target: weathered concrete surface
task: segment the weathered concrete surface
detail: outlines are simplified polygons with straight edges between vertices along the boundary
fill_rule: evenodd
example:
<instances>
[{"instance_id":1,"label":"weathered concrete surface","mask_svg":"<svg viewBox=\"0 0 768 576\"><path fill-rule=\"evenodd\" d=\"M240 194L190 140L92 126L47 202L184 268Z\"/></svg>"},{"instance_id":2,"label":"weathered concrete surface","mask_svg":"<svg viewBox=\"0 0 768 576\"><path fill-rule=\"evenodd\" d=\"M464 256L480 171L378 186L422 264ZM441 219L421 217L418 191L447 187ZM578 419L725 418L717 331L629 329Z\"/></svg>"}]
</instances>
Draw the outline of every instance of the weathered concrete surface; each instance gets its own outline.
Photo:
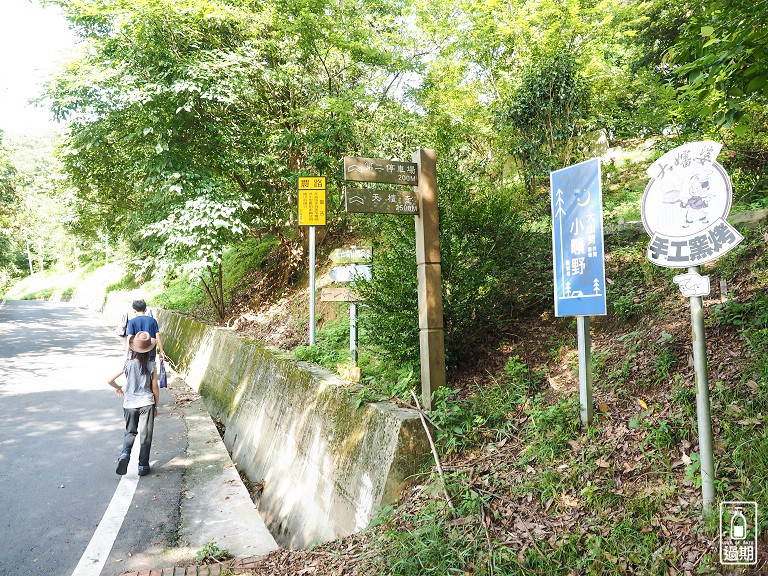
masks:
<instances>
[{"instance_id":1,"label":"weathered concrete surface","mask_svg":"<svg viewBox=\"0 0 768 576\"><path fill-rule=\"evenodd\" d=\"M406 481L429 459L429 445L417 414L387 403L371 404L356 408L356 399L334 375L243 338L229 330L207 326L180 315L163 311L158 314L166 352L185 376L186 382L201 393L211 416L220 419L226 427L225 442L237 466L254 483L263 482L263 492L258 507L277 542L283 546L297 548L319 541L325 541L360 530L369 522L375 506L389 503L398 497Z\"/></svg>"},{"instance_id":2,"label":"weathered concrete surface","mask_svg":"<svg viewBox=\"0 0 768 576\"><path fill-rule=\"evenodd\" d=\"M196 550L202 549L208 541L214 540L218 547L238 557L260 556L279 548L252 501L235 468L215 426L202 403L199 399L184 407L184 418L188 434L188 445L185 459L179 462L185 467L184 483L185 493L181 503L182 524L180 537Z\"/></svg>"}]
</instances>

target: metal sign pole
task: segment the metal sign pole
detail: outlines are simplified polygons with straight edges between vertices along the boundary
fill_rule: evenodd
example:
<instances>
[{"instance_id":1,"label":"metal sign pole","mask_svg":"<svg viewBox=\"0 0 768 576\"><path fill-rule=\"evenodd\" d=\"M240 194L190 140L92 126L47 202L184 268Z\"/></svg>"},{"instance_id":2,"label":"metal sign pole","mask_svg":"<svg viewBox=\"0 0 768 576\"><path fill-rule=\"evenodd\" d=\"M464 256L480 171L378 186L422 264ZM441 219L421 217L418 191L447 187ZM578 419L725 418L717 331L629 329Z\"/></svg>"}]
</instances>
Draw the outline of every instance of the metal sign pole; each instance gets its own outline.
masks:
<instances>
[{"instance_id":1,"label":"metal sign pole","mask_svg":"<svg viewBox=\"0 0 768 576\"><path fill-rule=\"evenodd\" d=\"M357 365L358 356L357 335L357 326L356 324L357 308L355 301L350 301L350 353L353 365Z\"/></svg>"},{"instance_id":2,"label":"metal sign pole","mask_svg":"<svg viewBox=\"0 0 768 576\"><path fill-rule=\"evenodd\" d=\"M646 171L651 178L644 192L641 204L643 224L651 239L646 251L647 259L658 265L674 269L687 268L687 274L678 274L672 279L680 288L682 295L689 298L692 329L692 347L694 364L703 508L704 512L711 511L715 499L713 443L709 394L705 329L702 297L710 294L710 279L700 275L700 266L717 259L737 246L744 238L727 220L732 198L732 184L724 168L715 160L722 148L722 144L710 141L698 141L676 147L657 159Z\"/></svg>"},{"instance_id":3,"label":"metal sign pole","mask_svg":"<svg viewBox=\"0 0 768 576\"><path fill-rule=\"evenodd\" d=\"M592 383L591 348L590 325L590 316L577 316L578 349L579 367L580 411L581 421L584 426L591 423L593 418Z\"/></svg>"},{"instance_id":4,"label":"metal sign pole","mask_svg":"<svg viewBox=\"0 0 768 576\"><path fill-rule=\"evenodd\" d=\"M690 303L692 330L692 343L696 388L697 415L703 504L704 511L711 510L715 498L714 489L714 469L713 440L709 394L706 343L703 308L701 296L690 296ZM689 273L698 275L701 267L695 266L687 268Z\"/></svg>"},{"instance_id":5,"label":"metal sign pole","mask_svg":"<svg viewBox=\"0 0 768 576\"><path fill-rule=\"evenodd\" d=\"M298 226L309 226L309 343L311 347L315 343L315 225L326 226L326 180L324 176L298 177Z\"/></svg>"},{"instance_id":6,"label":"metal sign pole","mask_svg":"<svg viewBox=\"0 0 768 576\"><path fill-rule=\"evenodd\" d=\"M309 226L309 317L309 342L310 346L315 345L315 226Z\"/></svg>"}]
</instances>

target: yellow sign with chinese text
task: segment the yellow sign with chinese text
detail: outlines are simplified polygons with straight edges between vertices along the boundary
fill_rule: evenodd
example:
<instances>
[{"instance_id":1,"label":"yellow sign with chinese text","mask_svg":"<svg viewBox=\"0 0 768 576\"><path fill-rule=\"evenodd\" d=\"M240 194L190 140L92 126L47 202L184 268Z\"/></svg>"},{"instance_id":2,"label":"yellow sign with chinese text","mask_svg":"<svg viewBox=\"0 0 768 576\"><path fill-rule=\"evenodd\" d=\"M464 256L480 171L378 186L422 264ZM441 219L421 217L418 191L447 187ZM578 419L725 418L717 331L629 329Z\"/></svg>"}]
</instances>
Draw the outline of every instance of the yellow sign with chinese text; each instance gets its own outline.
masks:
<instances>
[{"instance_id":1,"label":"yellow sign with chinese text","mask_svg":"<svg viewBox=\"0 0 768 576\"><path fill-rule=\"evenodd\" d=\"M326 225L326 181L325 177L316 177L300 177L298 180L298 222L299 226L322 226Z\"/></svg>"}]
</instances>

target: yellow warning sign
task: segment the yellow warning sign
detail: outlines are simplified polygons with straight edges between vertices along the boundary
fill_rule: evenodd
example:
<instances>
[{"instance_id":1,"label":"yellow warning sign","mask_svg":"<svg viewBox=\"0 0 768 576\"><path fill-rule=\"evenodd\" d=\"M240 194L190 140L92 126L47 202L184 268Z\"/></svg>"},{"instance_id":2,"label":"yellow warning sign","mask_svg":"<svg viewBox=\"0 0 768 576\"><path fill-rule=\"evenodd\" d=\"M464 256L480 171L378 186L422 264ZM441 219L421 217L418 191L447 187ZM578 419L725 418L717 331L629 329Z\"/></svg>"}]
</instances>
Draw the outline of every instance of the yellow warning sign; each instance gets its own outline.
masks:
<instances>
[{"instance_id":1,"label":"yellow warning sign","mask_svg":"<svg viewBox=\"0 0 768 576\"><path fill-rule=\"evenodd\" d=\"M298 190L326 190L326 177L321 177L313 176L311 177L298 177Z\"/></svg>"},{"instance_id":2,"label":"yellow warning sign","mask_svg":"<svg viewBox=\"0 0 768 576\"><path fill-rule=\"evenodd\" d=\"M298 180L298 222L299 226L322 226L326 225L326 193L325 189L326 183L325 177L300 177Z\"/></svg>"}]
</instances>

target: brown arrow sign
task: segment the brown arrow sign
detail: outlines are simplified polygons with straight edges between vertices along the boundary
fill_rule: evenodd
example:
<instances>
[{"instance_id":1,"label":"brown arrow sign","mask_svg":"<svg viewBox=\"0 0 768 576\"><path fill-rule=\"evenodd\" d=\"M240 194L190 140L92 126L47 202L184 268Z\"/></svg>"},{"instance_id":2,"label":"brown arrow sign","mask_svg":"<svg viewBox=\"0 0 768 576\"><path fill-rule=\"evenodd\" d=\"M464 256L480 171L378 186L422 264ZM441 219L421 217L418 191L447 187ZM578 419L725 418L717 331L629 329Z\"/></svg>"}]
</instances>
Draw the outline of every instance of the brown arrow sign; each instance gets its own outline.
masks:
<instances>
[{"instance_id":1,"label":"brown arrow sign","mask_svg":"<svg viewBox=\"0 0 768 576\"><path fill-rule=\"evenodd\" d=\"M353 302L357 301L356 295L348 288L323 288L321 292L321 301L330 302Z\"/></svg>"},{"instance_id":2,"label":"brown arrow sign","mask_svg":"<svg viewBox=\"0 0 768 576\"><path fill-rule=\"evenodd\" d=\"M376 159L344 156L344 179L348 181L381 183L414 186L418 185L418 169L416 163L403 162L385 159Z\"/></svg>"},{"instance_id":3,"label":"brown arrow sign","mask_svg":"<svg viewBox=\"0 0 768 576\"><path fill-rule=\"evenodd\" d=\"M365 189L353 189L344 187L345 203L347 212L356 213L373 213L407 215L419 215L417 194L413 191Z\"/></svg>"}]
</instances>

